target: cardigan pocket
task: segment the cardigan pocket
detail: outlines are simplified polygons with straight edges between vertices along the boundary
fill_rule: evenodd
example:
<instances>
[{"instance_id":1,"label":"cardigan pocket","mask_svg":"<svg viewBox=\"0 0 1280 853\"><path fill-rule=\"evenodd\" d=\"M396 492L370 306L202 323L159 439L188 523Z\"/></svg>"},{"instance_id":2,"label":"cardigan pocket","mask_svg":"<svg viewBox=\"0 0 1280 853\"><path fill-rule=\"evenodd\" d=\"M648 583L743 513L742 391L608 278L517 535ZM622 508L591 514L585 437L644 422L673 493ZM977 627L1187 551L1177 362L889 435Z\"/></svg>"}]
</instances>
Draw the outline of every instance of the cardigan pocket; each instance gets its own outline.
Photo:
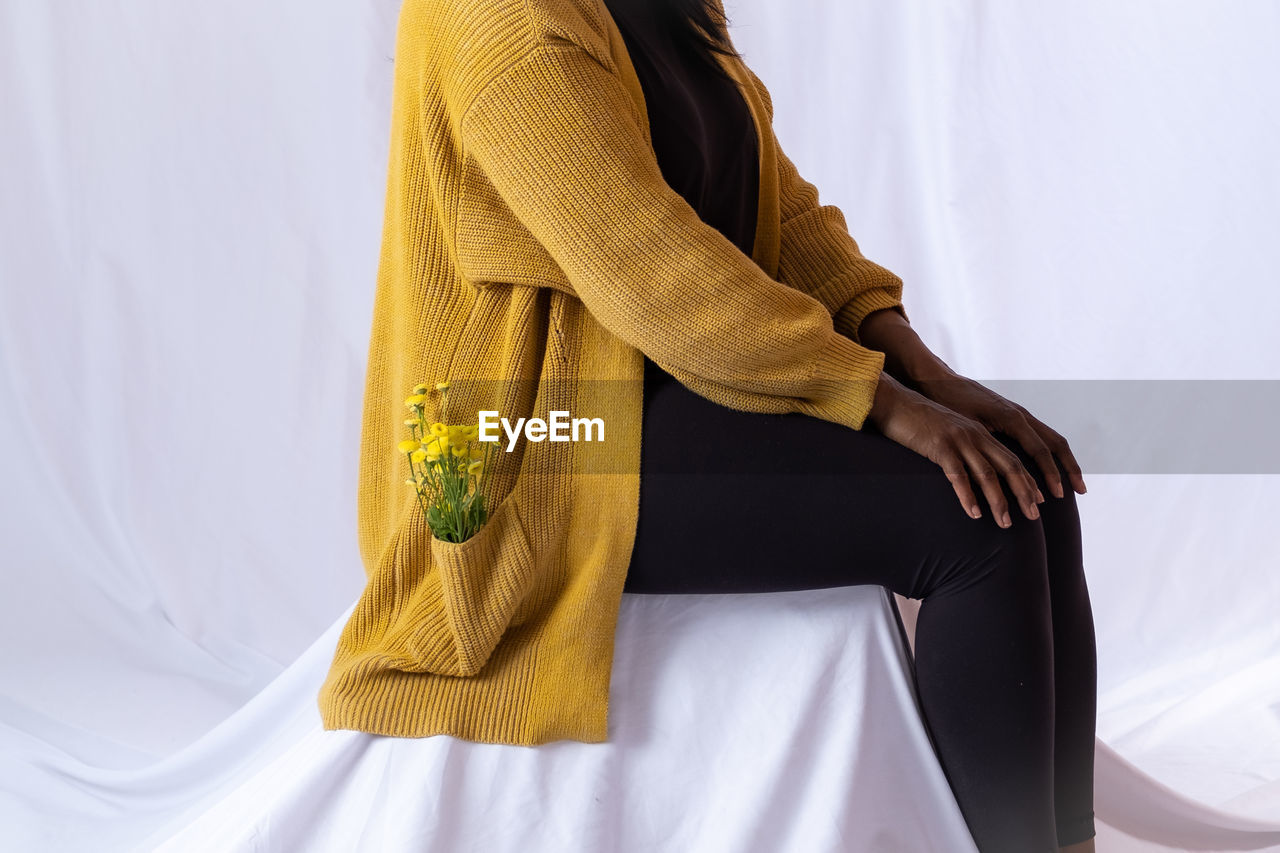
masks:
<instances>
[{"instance_id":1,"label":"cardigan pocket","mask_svg":"<svg viewBox=\"0 0 1280 853\"><path fill-rule=\"evenodd\" d=\"M566 275L538 240L519 220L487 178L472 156L464 156L455 224L456 255L459 272L465 281L477 289L495 285L510 284L550 288L577 296Z\"/></svg>"},{"instance_id":2,"label":"cardigan pocket","mask_svg":"<svg viewBox=\"0 0 1280 853\"><path fill-rule=\"evenodd\" d=\"M491 513L487 521L472 537L458 544L431 537L429 546L431 565L411 613L414 627L407 639L408 652L418 662L415 668L452 675L473 675L481 670L509 627L520 623L521 607L534 581L534 555L513 494L508 495Z\"/></svg>"}]
</instances>

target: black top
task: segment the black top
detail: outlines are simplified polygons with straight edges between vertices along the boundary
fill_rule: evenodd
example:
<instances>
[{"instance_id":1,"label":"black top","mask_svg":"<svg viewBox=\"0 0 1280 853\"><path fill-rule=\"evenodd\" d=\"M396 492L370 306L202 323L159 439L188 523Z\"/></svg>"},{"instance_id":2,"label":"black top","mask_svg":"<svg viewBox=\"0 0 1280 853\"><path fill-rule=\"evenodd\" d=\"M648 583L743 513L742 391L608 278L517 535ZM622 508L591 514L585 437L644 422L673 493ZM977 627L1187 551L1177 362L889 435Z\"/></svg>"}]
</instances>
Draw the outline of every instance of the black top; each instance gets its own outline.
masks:
<instances>
[{"instance_id":1,"label":"black top","mask_svg":"<svg viewBox=\"0 0 1280 853\"><path fill-rule=\"evenodd\" d=\"M704 222L716 228L745 254L751 257L756 228L759 183L758 142L750 110L735 81L709 64L715 57L700 57L673 35L661 4L650 0L604 0L622 35L645 97L652 141L662 174L669 185L686 200ZM668 375L645 357L645 389L647 393Z\"/></svg>"}]
</instances>

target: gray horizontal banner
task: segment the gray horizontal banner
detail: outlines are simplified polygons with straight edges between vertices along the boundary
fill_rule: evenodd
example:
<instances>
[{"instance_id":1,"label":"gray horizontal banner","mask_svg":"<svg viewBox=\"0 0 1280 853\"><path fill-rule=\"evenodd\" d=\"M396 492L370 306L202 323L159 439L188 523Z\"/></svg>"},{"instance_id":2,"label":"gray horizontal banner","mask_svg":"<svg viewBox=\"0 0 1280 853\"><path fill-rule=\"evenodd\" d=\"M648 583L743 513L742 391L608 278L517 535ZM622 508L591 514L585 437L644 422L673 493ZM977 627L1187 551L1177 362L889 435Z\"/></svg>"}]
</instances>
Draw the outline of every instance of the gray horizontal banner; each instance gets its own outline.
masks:
<instances>
[{"instance_id":1,"label":"gray horizontal banner","mask_svg":"<svg viewBox=\"0 0 1280 853\"><path fill-rule=\"evenodd\" d=\"M1085 474L1280 474L1280 380L979 380L980 384L1018 404L1066 438ZM642 383L625 380L523 380L519 382L471 379L453 382L448 403L449 414L472 413L449 423L477 422L477 409L490 409L514 421L519 413L531 412L545 419L551 409L565 412L560 419L601 419L604 443L581 441L573 448L571 466L564 444L532 454L528 462L585 473L635 473L627 461L636 457L626 438L636 436L635 421L641 418ZM788 423L811 416L789 411L783 388L768 389L779 397L748 394L738 415L726 416L725 407L669 379L657 399L688 413L690 420L671 425L676 434L659 436L643 433L643 443L675 441L710 448L741 443L721 439L726 429L768 436L769 446L784 447L790 430L800 440L813 434L798 432ZM760 454L743 451L736 460L721 451L701 452L690 451L687 471L665 473L705 474L759 471ZM840 440L860 441L857 430L824 431L821 445L803 447L810 471L823 474L821 453L837 452ZM698 404L672 402L672 395L696 395ZM494 428L504 450L509 444L508 432ZM866 380L850 380L850 395L859 396L856 384ZM703 459L716 459L716 465L704 465ZM870 425L861 432L875 433Z\"/></svg>"},{"instance_id":2,"label":"gray horizontal banner","mask_svg":"<svg viewBox=\"0 0 1280 853\"><path fill-rule=\"evenodd\" d=\"M983 385L1028 409L1031 414L1066 437L1085 474L1280 474L1280 380L1173 380L987 380Z\"/></svg>"}]
</instances>

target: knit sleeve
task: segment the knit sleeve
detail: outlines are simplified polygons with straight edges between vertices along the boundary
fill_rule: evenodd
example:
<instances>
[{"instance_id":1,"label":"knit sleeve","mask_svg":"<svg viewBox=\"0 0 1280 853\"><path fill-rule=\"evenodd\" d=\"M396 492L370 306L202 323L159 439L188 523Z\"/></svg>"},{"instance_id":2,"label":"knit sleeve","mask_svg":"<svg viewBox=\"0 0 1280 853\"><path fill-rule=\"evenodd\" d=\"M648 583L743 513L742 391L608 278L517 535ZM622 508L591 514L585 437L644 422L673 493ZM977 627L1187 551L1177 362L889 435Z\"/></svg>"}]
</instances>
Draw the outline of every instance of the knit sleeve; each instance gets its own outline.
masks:
<instances>
[{"instance_id":1,"label":"knit sleeve","mask_svg":"<svg viewBox=\"0 0 1280 853\"><path fill-rule=\"evenodd\" d=\"M799 411L860 430L871 406L885 355L865 348L835 330L830 310L812 296L774 280L696 212L665 180L639 122L638 112L621 78L575 44L543 42L506 68L468 106L458 126L463 152L559 266L589 313L608 331L632 345L697 392L735 408L763 411Z\"/></svg>"},{"instance_id":2,"label":"knit sleeve","mask_svg":"<svg viewBox=\"0 0 1280 853\"><path fill-rule=\"evenodd\" d=\"M779 279L821 301L832 312L835 330L855 341L862 321L871 311L891 307L907 318L902 302L902 280L898 275L865 257L849 231L842 212L837 206L820 204L817 187L802 176L793 162L775 141L779 168L781 223ZM750 79L765 103L771 121L773 113L771 97L762 80L748 68Z\"/></svg>"}]
</instances>

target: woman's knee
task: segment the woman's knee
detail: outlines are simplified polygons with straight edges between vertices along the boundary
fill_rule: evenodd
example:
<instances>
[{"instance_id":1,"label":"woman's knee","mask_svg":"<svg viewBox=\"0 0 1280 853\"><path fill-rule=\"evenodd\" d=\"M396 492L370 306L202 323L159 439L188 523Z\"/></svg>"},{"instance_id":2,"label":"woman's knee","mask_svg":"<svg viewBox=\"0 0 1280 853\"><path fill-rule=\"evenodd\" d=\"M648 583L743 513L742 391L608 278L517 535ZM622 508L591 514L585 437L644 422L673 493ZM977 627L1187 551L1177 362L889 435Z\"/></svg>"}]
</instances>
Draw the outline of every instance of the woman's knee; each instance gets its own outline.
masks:
<instances>
[{"instance_id":1,"label":"woman's knee","mask_svg":"<svg viewBox=\"0 0 1280 853\"><path fill-rule=\"evenodd\" d=\"M965 536L939 540L935 560L941 570L936 572L922 598L954 595L981 585L991 590L992 594L1008 596L1011 601L1028 601L1048 594L1048 580L1046 546L1041 519L1029 519L1018 514L1009 528L1002 528L988 515L975 519L963 518L972 526Z\"/></svg>"}]
</instances>

